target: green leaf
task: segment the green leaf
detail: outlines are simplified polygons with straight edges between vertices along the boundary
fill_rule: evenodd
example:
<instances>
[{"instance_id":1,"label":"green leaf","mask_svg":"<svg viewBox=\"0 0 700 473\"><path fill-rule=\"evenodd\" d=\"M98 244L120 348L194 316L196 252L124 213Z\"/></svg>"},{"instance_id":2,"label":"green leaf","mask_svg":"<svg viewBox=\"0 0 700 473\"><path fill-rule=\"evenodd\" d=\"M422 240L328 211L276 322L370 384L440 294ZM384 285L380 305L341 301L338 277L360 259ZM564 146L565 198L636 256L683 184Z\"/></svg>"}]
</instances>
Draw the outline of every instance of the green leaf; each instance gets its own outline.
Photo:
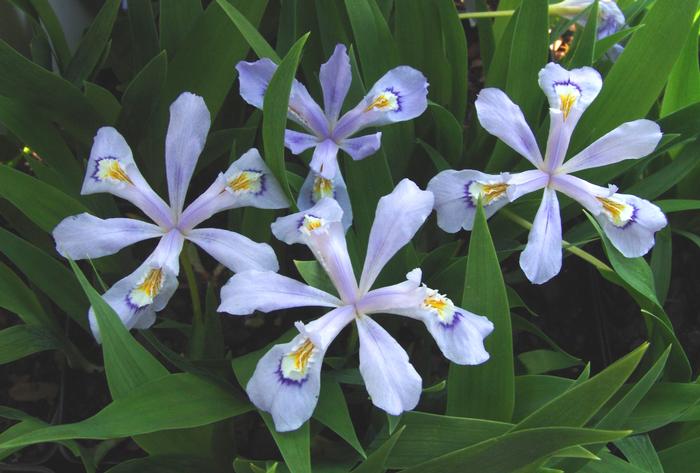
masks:
<instances>
[{"instance_id":1,"label":"green leaf","mask_svg":"<svg viewBox=\"0 0 700 473\"><path fill-rule=\"evenodd\" d=\"M396 443L400 438L405 428L406 427L401 427L385 442L381 446L371 453L369 457L361 464L352 470L353 473L385 473L387 460Z\"/></svg>"},{"instance_id":2,"label":"green leaf","mask_svg":"<svg viewBox=\"0 0 700 473\"><path fill-rule=\"evenodd\" d=\"M593 65L595 44L597 38L598 18L599 4L596 0L588 9L588 17L583 31L575 35L575 49L572 58L568 65L570 69Z\"/></svg>"},{"instance_id":3,"label":"green leaf","mask_svg":"<svg viewBox=\"0 0 700 473\"><path fill-rule=\"evenodd\" d=\"M225 0L217 0L217 2L234 24L245 40L260 58L269 58L279 65L281 58L258 31L254 25L236 8Z\"/></svg>"},{"instance_id":4,"label":"green leaf","mask_svg":"<svg viewBox=\"0 0 700 473\"><path fill-rule=\"evenodd\" d=\"M446 471L460 471L468 464L469 469L481 473L511 473L518 469L550 456L563 449L568 447L616 440L627 435L629 431L608 431L578 428L556 427L530 429L506 434L456 451L404 470L405 473L442 473Z\"/></svg>"},{"instance_id":5,"label":"green leaf","mask_svg":"<svg viewBox=\"0 0 700 473\"><path fill-rule=\"evenodd\" d=\"M615 442L615 444L622 452L631 464L638 467L642 470L649 473L665 473L656 451L650 439L647 435L635 435Z\"/></svg>"},{"instance_id":6,"label":"green leaf","mask_svg":"<svg viewBox=\"0 0 700 473\"><path fill-rule=\"evenodd\" d=\"M105 366L108 385L113 398L117 401L125 397L137 388L155 379L162 378L169 373L164 366L131 336L115 312L94 289L89 283L80 269L73 261L69 261L72 268L79 282L88 298L95 313L102 340Z\"/></svg>"},{"instance_id":7,"label":"green leaf","mask_svg":"<svg viewBox=\"0 0 700 473\"><path fill-rule=\"evenodd\" d=\"M37 352L59 348L60 344L55 337L38 327L34 327L29 325L19 324L0 331L0 364L6 364Z\"/></svg>"},{"instance_id":8,"label":"green leaf","mask_svg":"<svg viewBox=\"0 0 700 473\"><path fill-rule=\"evenodd\" d=\"M287 466L291 473L311 473L310 444L310 435L309 422L304 423L299 429L289 432L277 432L274 426L274 422L268 413L260 412L264 422L278 447Z\"/></svg>"},{"instance_id":9,"label":"green leaf","mask_svg":"<svg viewBox=\"0 0 700 473\"><path fill-rule=\"evenodd\" d=\"M99 85L89 82L84 82L85 96L89 102L100 114L104 124L112 126L115 124L118 116L121 111L121 105L110 91Z\"/></svg>"},{"instance_id":10,"label":"green leaf","mask_svg":"<svg viewBox=\"0 0 700 473\"><path fill-rule=\"evenodd\" d=\"M700 384L692 383L659 383L653 387L630 416L627 424L637 432L645 432L657 429L674 421L695 421L700 420L700 410L697 403L700 399Z\"/></svg>"},{"instance_id":11,"label":"green leaf","mask_svg":"<svg viewBox=\"0 0 700 473\"><path fill-rule=\"evenodd\" d=\"M480 366L462 366L451 364L449 369L448 386L447 414L465 417L476 417L493 420L508 421L512 418L514 402L514 377L512 336L509 303L499 263L482 206L478 205L470 241L462 306L473 313L487 317L494 325L494 332L485 340L485 346L491 358ZM488 391L482 388L489 385Z\"/></svg>"},{"instance_id":12,"label":"green leaf","mask_svg":"<svg viewBox=\"0 0 700 473\"><path fill-rule=\"evenodd\" d=\"M538 349L519 354L518 358L525 367L528 374L540 374L552 371L563 369L582 364L581 360L575 359L566 354L556 351L545 349Z\"/></svg>"},{"instance_id":13,"label":"green leaf","mask_svg":"<svg viewBox=\"0 0 700 473\"><path fill-rule=\"evenodd\" d=\"M212 3L190 28L189 32L181 42L176 54L168 65L168 76L162 103L164 116L166 106L184 91L190 91L203 97L211 114L212 120L217 116L219 110L233 83L235 76L235 64L246 57L250 47L217 3ZM268 4L267 0L231 0L256 28Z\"/></svg>"},{"instance_id":14,"label":"green leaf","mask_svg":"<svg viewBox=\"0 0 700 473\"><path fill-rule=\"evenodd\" d=\"M202 9L201 0L160 0L159 28L160 34L160 45L161 49L167 50L172 58L184 39L198 19L202 13Z\"/></svg>"},{"instance_id":15,"label":"green leaf","mask_svg":"<svg viewBox=\"0 0 700 473\"><path fill-rule=\"evenodd\" d=\"M687 40L677 60L670 73L665 90L660 113L662 117L678 110L689 104L700 101L700 68L698 62L698 35L700 32L700 19L696 18L694 26L691 30Z\"/></svg>"},{"instance_id":16,"label":"green leaf","mask_svg":"<svg viewBox=\"0 0 700 473\"><path fill-rule=\"evenodd\" d=\"M95 130L101 121L100 116L77 88L57 75L50 72L25 58L5 42L0 39L0 71L13 71L11 73L0 74L0 94L20 101L30 109L37 107L47 112L49 117L76 132L85 144L89 144Z\"/></svg>"},{"instance_id":17,"label":"green leaf","mask_svg":"<svg viewBox=\"0 0 700 473\"><path fill-rule=\"evenodd\" d=\"M1 444L1 448L11 448L38 443L74 439L104 439L125 437L173 429L200 426L242 414L250 410L252 405L235 397L225 390L214 384L187 373L166 375L136 387L124 396L114 401L92 417L77 423L51 426L28 433Z\"/></svg>"},{"instance_id":18,"label":"green leaf","mask_svg":"<svg viewBox=\"0 0 700 473\"><path fill-rule=\"evenodd\" d=\"M320 422L328 427L335 432L356 450L361 455L366 459L366 454L357 437L349 412L346 401L341 388L337 381L329 379L326 376L323 380L317 406L314 412L314 417Z\"/></svg>"},{"instance_id":19,"label":"green leaf","mask_svg":"<svg viewBox=\"0 0 700 473\"><path fill-rule=\"evenodd\" d=\"M683 211L700 210L700 200L682 199L671 199L667 200L659 200L654 203L659 206L664 213L671 213Z\"/></svg>"},{"instance_id":20,"label":"green leaf","mask_svg":"<svg viewBox=\"0 0 700 473\"><path fill-rule=\"evenodd\" d=\"M294 44L282 61L271 79L264 97L262 130L264 151L264 157L268 165L285 192L293 208L295 208L295 201L290 188L286 173L284 159L284 131L286 127L289 98L293 81L300 59L303 47L309 37L308 32Z\"/></svg>"},{"instance_id":21,"label":"green leaf","mask_svg":"<svg viewBox=\"0 0 700 473\"><path fill-rule=\"evenodd\" d=\"M687 473L691 470L687 469L700 463L700 437L670 447L659 452L659 458L663 466L664 473Z\"/></svg>"},{"instance_id":22,"label":"green leaf","mask_svg":"<svg viewBox=\"0 0 700 473\"><path fill-rule=\"evenodd\" d=\"M656 296L662 306L665 303L669 290L672 272L672 248L671 227L667 226L655 234L655 244L652 253L650 265L654 281L654 285L656 292Z\"/></svg>"},{"instance_id":23,"label":"green leaf","mask_svg":"<svg viewBox=\"0 0 700 473\"><path fill-rule=\"evenodd\" d=\"M29 0L29 2L36 11L50 39L53 50L56 56L56 60L60 70L67 64L70 58L70 51L60 22L48 0Z\"/></svg>"},{"instance_id":24,"label":"green leaf","mask_svg":"<svg viewBox=\"0 0 700 473\"><path fill-rule=\"evenodd\" d=\"M592 378L577 385L546 404L528 416L515 426L514 431L546 426L567 426L576 427L585 425L616 392L635 369L649 345L645 343Z\"/></svg>"},{"instance_id":25,"label":"green leaf","mask_svg":"<svg viewBox=\"0 0 700 473\"><path fill-rule=\"evenodd\" d=\"M594 58L594 62L599 60L609 51L612 46L619 43L638 30L644 28L644 23L633 27L626 28L599 40L595 42Z\"/></svg>"},{"instance_id":26,"label":"green leaf","mask_svg":"<svg viewBox=\"0 0 700 473\"><path fill-rule=\"evenodd\" d=\"M513 421L518 422L562 394L574 385L574 381L570 379L545 375L523 375L515 377L515 385L516 401L514 410Z\"/></svg>"},{"instance_id":27,"label":"green leaf","mask_svg":"<svg viewBox=\"0 0 700 473\"><path fill-rule=\"evenodd\" d=\"M460 161L463 149L463 130L462 126L448 110L436 103L429 102L429 109L433 118L435 126L435 138L437 148L452 166L456 167Z\"/></svg>"},{"instance_id":28,"label":"green leaf","mask_svg":"<svg viewBox=\"0 0 700 473\"><path fill-rule=\"evenodd\" d=\"M572 141L571 152L576 152L592 141L624 122L646 116L662 91L671 70L689 33L698 0L656 0L643 20L645 27L635 32L627 44L624 52L615 63L604 81L602 90L596 99L587 110L585 115L578 124Z\"/></svg>"},{"instance_id":29,"label":"green leaf","mask_svg":"<svg viewBox=\"0 0 700 473\"><path fill-rule=\"evenodd\" d=\"M106 473L190 473L197 471L206 472L213 472L218 471L217 465L210 460L196 456L184 455L156 455L143 458L134 459L123 462L107 470Z\"/></svg>"},{"instance_id":30,"label":"green leaf","mask_svg":"<svg viewBox=\"0 0 700 473\"><path fill-rule=\"evenodd\" d=\"M406 429L392 451L387 462L387 466L393 469L407 468L427 461L431 459L504 434L512 428L512 424L478 419L445 416L414 411L405 413L401 419L400 426Z\"/></svg>"},{"instance_id":31,"label":"green leaf","mask_svg":"<svg viewBox=\"0 0 700 473\"><path fill-rule=\"evenodd\" d=\"M52 186L42 182L31 176L4 165L0 165L0 196L8 200L38 226L47 232L51 232L62 219L68 216L89 211L81 203Z\"/></svg>"},{"instance_id":32,"label":"green leaf","mask_svg":"<svg viewBox=\"0 0 700 473\"><path fill-rule=\"evenodd\" d=\"M56 321L47 314L32 291L26 285L11 269L1 262L0 263L0 300L0 307L14 313L20 317L26 324L44 328L54 334L61 333Z\"/></svg>"},{"instance_id":33,"label":"green leaf","mask_svg":"<svg viewBox=\"0 0 700 473\"><path fill-rule=\"evenodd\" d=\"M65 79L77 85L79 85L90 76L97 66L102 56L111 35L112 28L116 19L120 4L120 0L106 0L90 27L82 38L75 53L66 67L64 74Z\"/></svg>"},{"instance_id":34,"label":"green leaf","mask_svg":"<svg viewBox=\"0 0 700 473\"><path fill-rule=\"evenodd\" d=\"M133 50L136 69L140 69L146 65L159 51L159 42L151 2L150 0L130 0L128 7L128 13Z\"/></svg>"},{"instance_id":35,"label":"green leaf","mask_svg":"<svg viewBox=\"0 0 700 473\"><path fill-rule=\"evenodd\" d=\"M69 270L55 259L38 248L4 229L0 228L0 251L35 285L43 292L72 319L85 330L89 330L87 319L88 306L83 298L81 289ZM61 284L55 284L58 280Z\"/></svg>"},{"instance_id":36,"label":"green leaf","mask_svg":"<svg viewBox=\"0 0 700 473\"><path fill-rule=\"evenodd\" d=\"M331 294L337 295L337 291L324 269L321 266L316 260L304 261L294 260L294 264L305 282L311 286L325 291Z\"/></svg>"}]
</instances>

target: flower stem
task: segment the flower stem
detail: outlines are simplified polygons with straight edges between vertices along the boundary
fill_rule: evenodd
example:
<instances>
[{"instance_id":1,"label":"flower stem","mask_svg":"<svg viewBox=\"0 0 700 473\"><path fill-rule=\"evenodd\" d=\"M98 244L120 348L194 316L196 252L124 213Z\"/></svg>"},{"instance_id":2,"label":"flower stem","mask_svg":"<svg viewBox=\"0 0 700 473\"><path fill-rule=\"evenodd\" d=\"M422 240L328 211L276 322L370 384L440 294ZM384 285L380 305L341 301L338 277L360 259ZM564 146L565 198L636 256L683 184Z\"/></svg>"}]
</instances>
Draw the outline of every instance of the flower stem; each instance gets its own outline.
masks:
<instances>
[{"instance_id":1,"label":"flower stem","mask_svg":"<svg viewBox=\"0 0 700 473\"><path fill-rule=\"evenodd\" d=\"M180 255L182 266L184 270L191 296L194 319L203 325L204 320L201 308L201 301L195 276L188 254L189 246L187 243Z\"/></svg>"},{"instance_id":2,"label":"flower stem","mask_svg":"<svg viewBox=\"0 0 700 473\"><path fill-rule=\"evenodd\" d=\"M514 15L514 10L499 10L497 11L487 11L477 12L459 13L458 16L461 20L466 19L475 19L486 18L505 17Z\"/></svg>"},{"instance_id":3,"label":"flower stem","mask_svg":"<svg viewBox=\"0 0 700 473\"><path fill-rule=\"evenodd\" d=\"M599 259L589 253L562 239L562 245L564 249L570 253L575 255L591 264L599 270L613 272L612 268ZM518 215L507 209L503 209L499 212L507 218L526 229L530 230L532 228L532 224Z\"/></svg>"}]
</instances>

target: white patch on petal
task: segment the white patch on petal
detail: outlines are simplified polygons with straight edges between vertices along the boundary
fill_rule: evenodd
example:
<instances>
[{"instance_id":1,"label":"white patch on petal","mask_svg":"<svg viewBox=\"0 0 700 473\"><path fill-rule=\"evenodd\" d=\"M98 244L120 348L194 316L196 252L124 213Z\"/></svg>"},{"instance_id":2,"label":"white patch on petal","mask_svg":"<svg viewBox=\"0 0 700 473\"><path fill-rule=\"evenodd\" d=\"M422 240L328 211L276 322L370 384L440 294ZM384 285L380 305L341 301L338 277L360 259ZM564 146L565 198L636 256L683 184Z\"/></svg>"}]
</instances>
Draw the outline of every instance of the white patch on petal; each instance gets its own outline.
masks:
<instances>
[{"instance_id":1,"label":"white patch on petal","mask_svg":"<svg viewBox=\"0 0 700 473\"><path fill-rule=\"evenodd\" d=\"M559 108L563 114L564 120L566 120L573 107L574 107L581 96L581 89L575 84L569 81L565 82L555 82L554 87L555 91L559 98L560 103Z\"/></svg>"},{"instance_id":2,"label":"white patch on petal","mask_svg":"<svg viewBox=\"0 0 700 473\"><path fill-rule=\"evenodd\" d=\"M165 274L162 268L161 267L151 268L143 274L134 287L127 295L127 303L137 311L151 304L163 288L165 280Z\"/></svg>"},{"instance_id":3,"label":"white patch on petal","mask_svg":"<svg viewBox=\"0 0 700 473\"><path fill-rule=\"evenodd\" d=\"M507 197L508 184L500 180L481 181L473 180L466 184L465 189L465 197L471 206L475 207L480 197L485 208Z\"/></svg>"},{"instance_id":4,"label":"white patch on petal","mask_svg":"<svg viewBox=\"0 0 700 473\"><path fill-rule=\"evenodd\" d=\"M393 88L387 88L386 90L376 95L371 103L366 107L365 112L376 110L386 112L392 111L393 112L401 110L401 102L400 95Z\"/></svg>"},{"instance_id":5,"label":"white patch on petal","mask_svg":"<svg viewBox=\"0 0 700 473\"><path fill-rule=\"evenodd\" d=\"M596 199L601 202L603 207L602 212L612 224L617 227L624 228L634 221L636 211L635 207L613 196L607 197L601 197L597 196Z\"/></svg>"},{"instance_id":6,"label":"white patch on petal","mask_svg":"<svg viewBox=\"0 0 700 473\"><path fill-rule=\"evenodd\" d=\"M128 175L123 164L119 159L112 157L105 157L103 158L98 158L95 162L95 168L92 175L93 179L99 182L105 182L117 184L125 183L132 185L134 184Z\"/></svg>"},{"instance_id":7,"label":"white patch on petal","mask_svg":"<svg viewBox=\"0 0 700 473\"><path fill-rule=\"evenodd\" d=\"M278 373L281 382L287 384L292 383L297 384L301 384L306 380L309 368L314 363L318 350L309 338L305 338L288 353L281 357Z\"/></svg>"},{"instance_id":8,"label":"white patch on petal","mask_svg":"<svg viewBox=\"0 0 700 473\"><path fill-rule=\"evenodd\" d=\"M441 294L436 290L432 289L428 289L426 296L422 304L422 308L428 311L436 317L443 326L451 326L454 322L457 315L453 302L447 297Z\"/></svg>"},{"instance_id":9,"label":"white patch on petal","mask_svg":"<svg viewBox=\"0 0 700 473\"><path fill-rule=\"evenodd\" d=\"M299 228L300 232L306 235L310 235L311 233L320 229L324 228L327 222L323 218L319 218L309 214L305 214Z\"/></svg>"},{"instance_id":10,"label":"white patch on petal","mask_svg":"<svg viewBox=\"0 0 700 473\"><path fill-rule=\"evenodd\" d=\"M232 175L227 181L227 185L226 190L234 195L249 194L258 195L265 191L265 175L263 172L255 170L245 170Z\"/></svg>"}]
</instances>

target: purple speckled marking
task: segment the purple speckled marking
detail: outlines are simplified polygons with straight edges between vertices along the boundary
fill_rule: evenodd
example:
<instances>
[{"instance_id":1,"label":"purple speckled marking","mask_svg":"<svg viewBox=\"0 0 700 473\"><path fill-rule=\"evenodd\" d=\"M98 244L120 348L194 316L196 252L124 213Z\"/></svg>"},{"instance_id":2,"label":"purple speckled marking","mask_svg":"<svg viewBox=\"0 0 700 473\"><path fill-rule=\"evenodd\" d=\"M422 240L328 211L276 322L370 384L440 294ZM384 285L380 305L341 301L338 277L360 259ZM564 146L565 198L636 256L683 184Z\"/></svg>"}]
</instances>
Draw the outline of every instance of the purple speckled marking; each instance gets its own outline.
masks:
<instances>
[{"instance_id":1,"label":"purple speckled marking","mask_svg":"<svg viewBox=\"0 0 700 473\"><path fill-rule=\"evenodd\" d=\"M149 304L142 306L136 304L132 301L130 297L131 291L129 291L125 297L125 301L127 305L130 308L136 312L138 312L149 306L151 304Z\"/></svg>"},{"instance_id":2,"label":"purple speckled marking","mask_svg":"<svg viewBox=\"0 0 700 473\"><path fill-rule=\"evenodd\" d=\"M442 328L452 330L460 321L463 316L460 312L455 311L453 317L452 321L448 324L449 323L444 323L440 318L439 323L442 327Z\"/></svg>"},{"instance_id":3,"label":"purple speckled marking","mask_svg":"<svg viewBox=\"0 0 700 473\"><path fill-rule=\"evenodd\" d=\"M463 198L469 208L475 208L476 206L472 198L471 194L469 190L470 186L476 181L473 180L469 180L464 186L464 193Z\"/></svg>"},{"instance_id":4,"label":"purple speckled marking","mask_svg":"<svg viewBox=\"0 0 700 473\"><path fill-rule=\"evenodd\" d=\"M282 370L282 362L284 356L280 358L280 359L276 373L278 377L279 382L284 385L301 387L308 379L308 374L303 378L299 380L295 380L285 377Z\"/></svg>"},{"instance_id":5,"label":"purple speckled marking","mask_svg":"<svg viewBox=\"0 0 700 473\"><path fill-rule=\"evenodd\" d=\"M636 219L638 214L639 209L635 206L631 204L626 205L630 205L633 209L632 215L631 215L629 220L622 226L618 228L620 228L624 230L634 223L636 223Z\"/></svg>"},{"instance_id":6,"label":"purple speckled marking","mask_svg":"<svg viewBox=\"0 0 700 473\"><path fill-rule=\"evenodd\" d=\"M565 81L558 81L553 83L553 88L556 94L556 87L562 85L567 85L572 86L578 90L579 94L583 95L582 94L582 90L580 86L574 82L572 82L570 78Z\"/></svg>"}]
</instances>

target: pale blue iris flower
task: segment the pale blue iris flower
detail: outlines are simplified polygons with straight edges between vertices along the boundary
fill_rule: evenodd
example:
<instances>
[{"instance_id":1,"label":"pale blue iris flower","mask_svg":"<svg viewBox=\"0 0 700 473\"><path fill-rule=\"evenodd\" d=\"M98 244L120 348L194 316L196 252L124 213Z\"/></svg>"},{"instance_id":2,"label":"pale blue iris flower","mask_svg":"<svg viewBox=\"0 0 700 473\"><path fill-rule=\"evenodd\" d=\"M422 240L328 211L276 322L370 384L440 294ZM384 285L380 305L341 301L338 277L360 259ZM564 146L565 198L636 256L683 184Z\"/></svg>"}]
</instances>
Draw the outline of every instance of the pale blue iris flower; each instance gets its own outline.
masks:
<instances>
[{"instance_id":1,"label":"pale blue iris flower","mask_svg":"<svg viewBox=\"0 0 700 473\"><path fill-rule=\"evenodd\" d=\"M421 393L422 380L409 361L407 353L370 315L380 313L406 316L424 322L445 357L458 364L480 364L489 358L482 341L493 331L493 324L487 319L457 307L445 296L422 285L420 268L412 270L403 283L371 290L381 270L397 251L411 240L433 208L433 194L419 189L411 180L403 179L390 194L380 199L369 239L368 250L358 285L347 250L341 208L335 200L324 197L310 209L278 219L271 227L275 237L289 244L300 243L308 246L328 275L337 291L336 296L271 271L248 271L235 274L223 288L220 311L236 315L247 315L257 310L265 312L295 307L315 306L333 308L330 312L308 324L296 323L299 333L292 341L274 346L259 361L246 389L251 400L258 408L271 414L278 431L296 430L312 415L319 395L322 362L329 345L345 326L355 321L358 328L360 372L373 403L393 416L416 407Z\"/></svg>"},{"instance_id":2,"label":"pale blue iris flower","mask_svg":"<svg viewBox=\"0 0 700 473\"><path fill-rule=\"evenodd\" d=\"M338 168L337 156L340 149L356 160L361 160L375 153L381 145L381 132L357 137L352 137L364 128L385 125L412 119L422 114L427 107L427 81L422 73L408 66L399 66L389 71L376 82L362 100L354 108L339 116L352 81L350 60L344 45L338 44L328 61L321 66L319 74L324 104L323 110L313 99L303 85L294 79L291 91L288 108L288 118L302 127L306 132L285 130L285 145L295 155L314 147L313 157L310 163L311 171L301 189L297 204L302 209L308 208L324 197L334 197L344 210L344 224L347 229L352 220L352 213L346 187ZM246 102L259 109L263 108L264 95L277 66L272 60L266 58L253 62L239 62L236 67L239 73L240 94Z\"/></svg>"},{"instance_id":3,"label":"pale blue iris flower","mask_svg":"<svg viewBox=\"0 0 700 473\"><path fill-rule=\"evenodd\" d=\"M564 161L575 126L588 105L596 98L602 86L602 78L598 72L588 67L568 71L551 62L539 72L539 84L549 100L550 112L550 128L546 152L543 159L534 136L518 106L511 101L503 91L493 88L482 89L476 102L477 115L482 126L532 163L536 169L513 174L489 175L473 170L443 171L431 180L427 188L434 193L439 227L448 232L458 232L461 228L472 230L476 202L481 198L487 217L493 214L501 207L525 194L544 189L544 196L530 231L527 244L520 257L520 266L530 281L537 284L544 283L559 273L562 261L562 230L557 192L561 192L578 202L595 217L614 246L626 257L638 257L647 253L654 244L654 234L667 225L666 217L657 206L636 196L618 193L616 186L600 187L570 174L575 172L646 156L654 150L662 136L659 126L652 121L644 119L624 123L600 138L572 158Z\"/></svg>"},{"instance_id":4,"label":"pale blue iris flower","mask_svg":"<svg viewBox=\"0 0 700 473\"><path fill-rule=\"evenodd\" d=\"M105 127L98 130L90 155L81 195L108 192L131 202L155 223L129 218L102 219L86 213L65 218L53 231L57 252L70 259L92 259L116 253L124 247L146 239L158 238L159 242L155 249L135 271L112 286L103 296L128 328L147 328L155 322L155 314L165 306L178 286L179 256L185 240L192 241L233 272L254 269L276 271L278 266L277 258L269 245L255 242L235 232L220 229L195 227L219 211L245 206L273 209L287 207L288 203L280 187L256 150L252 148L222 173L206 191L183 210L187 190L210 126L210 114L202 98L190 93L182 93L170 107L170 118L165 147L166 170L170 205L155 193L139 172L128 144L115 128ZM89 314L91 328L99 342L99 330L91 307Z\"/></svg>"}]
</instances>

